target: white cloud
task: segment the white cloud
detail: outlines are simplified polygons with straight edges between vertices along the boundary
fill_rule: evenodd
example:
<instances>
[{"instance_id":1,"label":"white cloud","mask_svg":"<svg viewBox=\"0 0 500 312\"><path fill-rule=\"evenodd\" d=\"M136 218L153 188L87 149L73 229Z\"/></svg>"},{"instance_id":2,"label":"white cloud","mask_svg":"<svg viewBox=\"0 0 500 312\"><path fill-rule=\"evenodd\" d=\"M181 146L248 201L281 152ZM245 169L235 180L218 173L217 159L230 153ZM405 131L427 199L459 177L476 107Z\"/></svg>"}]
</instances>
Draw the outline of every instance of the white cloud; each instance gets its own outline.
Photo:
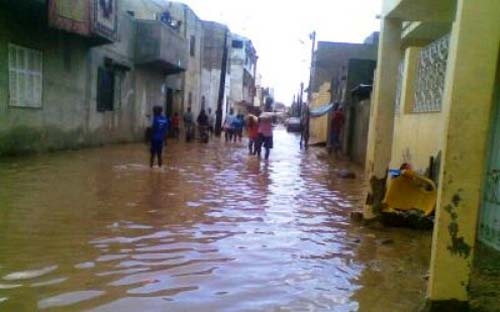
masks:
<instances>
[{"instance_id":1,"label":"white cloud","mask_svg":"<svg viewBox=\"0 0 500 312\"><path fill-rule=\"evenodd\" d=\"M259 56L257 70L263 77L263 83L267 86L274 87L276 100L281 101L288 105L299 90L300 81L308 85L311 45L309 34L315 29L318 41L361 42L374 31L379 30L379 22L375 16L380 13L381 5L381 0L310 0L304 1L258 0L251 1L235 0L180 0L192 8L201 19L220 22L228 25L231 31L245 36L252 40Z\"/></svg>"}]
</instances>

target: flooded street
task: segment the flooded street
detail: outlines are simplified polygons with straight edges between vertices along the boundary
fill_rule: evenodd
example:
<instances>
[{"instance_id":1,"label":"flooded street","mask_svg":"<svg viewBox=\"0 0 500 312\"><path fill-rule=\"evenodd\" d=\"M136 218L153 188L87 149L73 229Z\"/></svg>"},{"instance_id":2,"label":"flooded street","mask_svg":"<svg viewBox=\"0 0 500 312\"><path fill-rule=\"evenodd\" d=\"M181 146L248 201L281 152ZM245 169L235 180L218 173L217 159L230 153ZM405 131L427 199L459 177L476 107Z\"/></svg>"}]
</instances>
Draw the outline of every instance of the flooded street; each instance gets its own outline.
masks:
<instances>
[{"instance_id":1,"label":"flooded street","mask_svg":"<svg viewBox=\"0 0 500 312\"><path fill-rule=\"evenodd\" d=\"M422 304L425 296L426 276L430 255L431 233L397 229L368 229L350 222L349 213L364 196L360 174L357 179L340 179L335 175L339 168L325 157L324 148L311 148L306 152L298 150L299 136L279 130L275 132L275 147L268 162L248 156L245 143L227 144L216 140L208 144L169 142L163 170L149 168L146 145L123 145L15 159L5 159L0 162L0 239L0 311L359 311L413 311Z\"/></svg>"}]
</instances>

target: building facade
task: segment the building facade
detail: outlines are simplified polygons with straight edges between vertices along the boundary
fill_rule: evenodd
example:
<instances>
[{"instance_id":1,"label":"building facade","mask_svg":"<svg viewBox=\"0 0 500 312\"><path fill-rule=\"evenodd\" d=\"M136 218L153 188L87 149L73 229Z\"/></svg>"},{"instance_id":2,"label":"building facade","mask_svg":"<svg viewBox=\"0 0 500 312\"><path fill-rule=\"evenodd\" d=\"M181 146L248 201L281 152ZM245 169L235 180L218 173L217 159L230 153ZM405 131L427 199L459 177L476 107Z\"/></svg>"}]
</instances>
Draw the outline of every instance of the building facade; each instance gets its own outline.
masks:
<instances>
[{"instance_id":1,"label":"building facade","mask_svg":"<svg viewBox=\"0 0 500 312\"><path fill-rule=\"evenodd\" d=\"M222 116L235 104L252 105L255 92L256 53L249 39L240 38L241 47L233 48L233 40L228 28L224 25L212 22L204 22L185 4L174 2L122 0L107 1L87 0L75 0L69 10L64 0L29 0L21 2L0 1L0 21L2 28L0 37L0 155L81 147L116 142L135 141L143 137L144 129L149 124L153 105L161 105L168 115L184 112L189 105L196 115L202 108L210 108L215 112L221 94ZM226 58L224 75L222 73L223 54ZM239 87L231 89L234 76ZM239 65L233 71L232 59ZM220 89L222 75L225 79Z\"/></svg>"},{"instance_id":2,"label":"building facade","mask_svg":"<svg viewBox=\"0 0 500 312\"><path fill-rule=\"evenodd\" d=\"M179 93L182 97L182 104L175 107L175 111L184 112L189 106L196 116L205 104L201 89L202 85L202 70L203 48L203 23L193 10L185 4L176 2L168 2L168 11L174 20L180 21L179 32L184 39L186 44L187 64L186 71L179 74L178 77L171 77L180 82L182 91Z\"/></svg>"},{"instance_id":3,"label":"building facade","mask_svg":"<svg viewBox=\"0 0 500 312\"><path fill-rule=\"evenodd\" d=\"M373 77L376 64L376 60L366 59L359 59L353 58L348 61L345 79L341 84L342 88L335 93L341 94L341 98L333 101L339 103L343 107L346 119L344 127L342 152L351 160L364 166L365 158L366 142L368 133L369 115L370 106L365 105L370 103L357 101L360 97L360 91L365 92L372 89L364 87L373 85ZM333 78L337 81L340 79Z\"/></svg>"},{"instance_id":4,"label":"building facade","mask_svg":"<svg viewBox=\"0 0 500 312\"><path fill-rule=\"evenodd\" d=\"M126 1L113 1L110 6L94 1L79 0L73 4L81 9L69 12L61 1L53 0L47 1L32 1L2 3L0 12L3 31L0 35L0 107L2 111L0 126L0 154L12 154L43 150L53 150L113 142L132 141L142 137L147 118L152 106L163 103L162 88L167 75L183 71L186 66L185 56L179 50L185 44L182 38L156 22L144 22L125 12ZM143 40L141 45L136 44L138 32Z\"/></svg>"},{"instance_id":5,"label":"building facade","mask_svg":"<svg viewBox=\"0 0 500 312\"><path fill-rule=\"evenodd\" d=\"M257 61L257 56L255 48L250 40L242 36L235 34L232 34L230 59L231 67L231 90L229 100L230 106L235 108L243 113L247 111L247 107L255 105L253 103L255 92L255 81Z\"/></svg>"},{"instance_id":6,"label":"building facade","mask_svg":"<svg viewBox=\"0 0 500 312\"><path fill-rule=\"evenodd\" d=\"M353 121L350 109L351 98L351 94L350 90L360 83L371 83L373 74L374 65L370 66L367 64L374 64L377 57L378 35L379 34L375 33L366 39L364 43L354 43L332 42L319 41L316 49L313 54L313 58L311 70L311 85L309 89L312 93L310 107L314 109L329 103L337 103L346 109L347 124L344 128L349 130ZM311 141L328 143L329 140L330 116L324 116L312 119L310 124L311 134ZM349 131L344 131L344 141L343 153L349 153L349 149L348 144L350 136ZM325 92L329 93L328 97Z\"/></svg>"},{"instance_id":7,"label":"building facade","mask_svg":"<svg viewBox=\"0 0 500 312\"><path fill-rule=\"evenodd\" d=\"M365 218L371 218L384 196L383 192L388 168L397 168L404 162L410 163L418 173L427 173L437 183L438 195L435 218L426 311L466 311L469 306L469 293L477 238L488 246L500 249L499 202L496 197L499 187L497 176L499 148L499 75L500 2L485 0L453 0L436 2L403 0L384 0L383 4L382 23L367 150L366 173L370 187L367 193L368 204L365 208Z\"/></svg>"},{"instance_id":8,"label":"building facade","mask_svg":"<svg viewBox=\"0 0 500 312\"><path fill-rule=\"evenodd\" d=\"M231 35L227 26L216 22L203 21L203 49L202 72L202 95L205 99L205 108L210 108L214 114L220 104L221 116L221 121L225 119L225 115L229 109L228 100L228 96L230 91L231 75L230 77L231 67L230 59L228 56L231 46ZM223 88L220 87L223 82Z\"/></svg>"}]
</instances>

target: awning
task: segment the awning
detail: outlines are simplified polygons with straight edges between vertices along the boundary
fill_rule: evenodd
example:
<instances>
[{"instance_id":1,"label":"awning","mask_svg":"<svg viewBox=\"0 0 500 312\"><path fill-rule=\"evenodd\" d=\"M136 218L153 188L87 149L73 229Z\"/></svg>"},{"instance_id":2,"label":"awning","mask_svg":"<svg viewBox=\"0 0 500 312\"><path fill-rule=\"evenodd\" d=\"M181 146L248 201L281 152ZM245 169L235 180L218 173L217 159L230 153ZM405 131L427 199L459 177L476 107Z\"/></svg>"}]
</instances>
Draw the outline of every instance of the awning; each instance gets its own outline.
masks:
<instances>
[{"instance_id":1,"label":"awning","mask_svg":"<svg viewBox=\"0 0 500 312\"><path fill-rule=\"evenodd\" d=\"M330 104L325 104L318 107L310 108L309 115L312 118L320 117L328 113L333 109L334 105L333 103L328 103Z\"/></svg>"}]
</instances>

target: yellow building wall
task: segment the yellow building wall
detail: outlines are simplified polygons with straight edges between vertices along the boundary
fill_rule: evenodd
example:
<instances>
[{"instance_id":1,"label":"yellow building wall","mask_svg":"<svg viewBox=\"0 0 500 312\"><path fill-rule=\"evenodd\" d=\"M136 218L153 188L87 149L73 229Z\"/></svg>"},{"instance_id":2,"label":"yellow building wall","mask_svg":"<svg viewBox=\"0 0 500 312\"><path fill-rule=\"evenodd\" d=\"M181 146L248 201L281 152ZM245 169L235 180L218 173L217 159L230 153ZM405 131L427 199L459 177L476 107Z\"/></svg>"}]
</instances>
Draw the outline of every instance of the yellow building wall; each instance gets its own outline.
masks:
<instances>
[{"instance_id":1,"label":"yellow building wall","mask_svg":"<svg viewBox=\"0 0 500 312\"><path fill-rule=\"evenodd\" d=\"M417 62L420 54L421 48L417 47L410 47L404 50L403 72L401 84L400 105L399 112L395 112L394 125L394 129L390 168L399 168L402 163L410 163L416 172L424 173L429 165L430 156L436 156L443 148L443 134L445 121L443 112L413 113L414 99L414 86L416 75Z\"/></svg>"},{"instance_id":2,"label":"yellow building wall","mask_svg":"<svg viewBox=\"0 0 500 312\"><path fill-rule=\"evenodd\" d=\"M416 171L424 173L429 164L429 157L437 155L442 148L443 117L442 113L403 113L395 119L392 155L390 164L390 168L399 168L402 163L410 163Z\"/></svg>"},{"instance_id":3,"label":"yellow building wall","mask_svg":"<svg viewBox=\"0 0 500 312\"><path fill-rule=\"evenodd\" d=\"M492 109L495 103L493 96L498 71L500 30L500 0L461 0L439 2L444 6L457 6L451 10L437 11L435 1L385 0L379 56L379 71L376 77L374 97L374 111L370 126L371 130L368 166L376 178L380 178L388 162L393 169L403 162L409 162L418 170L426 170L430 156L435 156L440 150L442 154L433 238L429 283L427 291L428 311L461 311L468 306L468 289L476 239L478 217L482 195ZM441 112L423 113L412 113L413 100L410 96L415 75L415 61L419 51L416 47L403 50L405 58L400 112L394 112L392 118L388 118L395 88L392 80L396 73L395 63L397 52L404 44L400 41L401 31L396 25L398 21L427 20L431 22L448 22L447 18L451 13L454 17L451 33ZM384 136L384 132L379 129L393 122L394 127L390 137ZM389 145L391 160L386 162L386 152ZM439 17L431 12L439 12Z\"/></svg>"},{"instance_id":4,"label":"yellow building wall","mask_svg":"<svg viewBox=\"0 0 500 312\"><path fill-rule=\"evenodd\" d=\"M318 143L327 142L328 124L328 114L321 117L315 118L311 118L310 123L310 134L312 143ZM312 99L311 108L318 107L330 103L330 83L325 83L320 86L319 92L313 94Z\"/></svg>"}]
</instances>

